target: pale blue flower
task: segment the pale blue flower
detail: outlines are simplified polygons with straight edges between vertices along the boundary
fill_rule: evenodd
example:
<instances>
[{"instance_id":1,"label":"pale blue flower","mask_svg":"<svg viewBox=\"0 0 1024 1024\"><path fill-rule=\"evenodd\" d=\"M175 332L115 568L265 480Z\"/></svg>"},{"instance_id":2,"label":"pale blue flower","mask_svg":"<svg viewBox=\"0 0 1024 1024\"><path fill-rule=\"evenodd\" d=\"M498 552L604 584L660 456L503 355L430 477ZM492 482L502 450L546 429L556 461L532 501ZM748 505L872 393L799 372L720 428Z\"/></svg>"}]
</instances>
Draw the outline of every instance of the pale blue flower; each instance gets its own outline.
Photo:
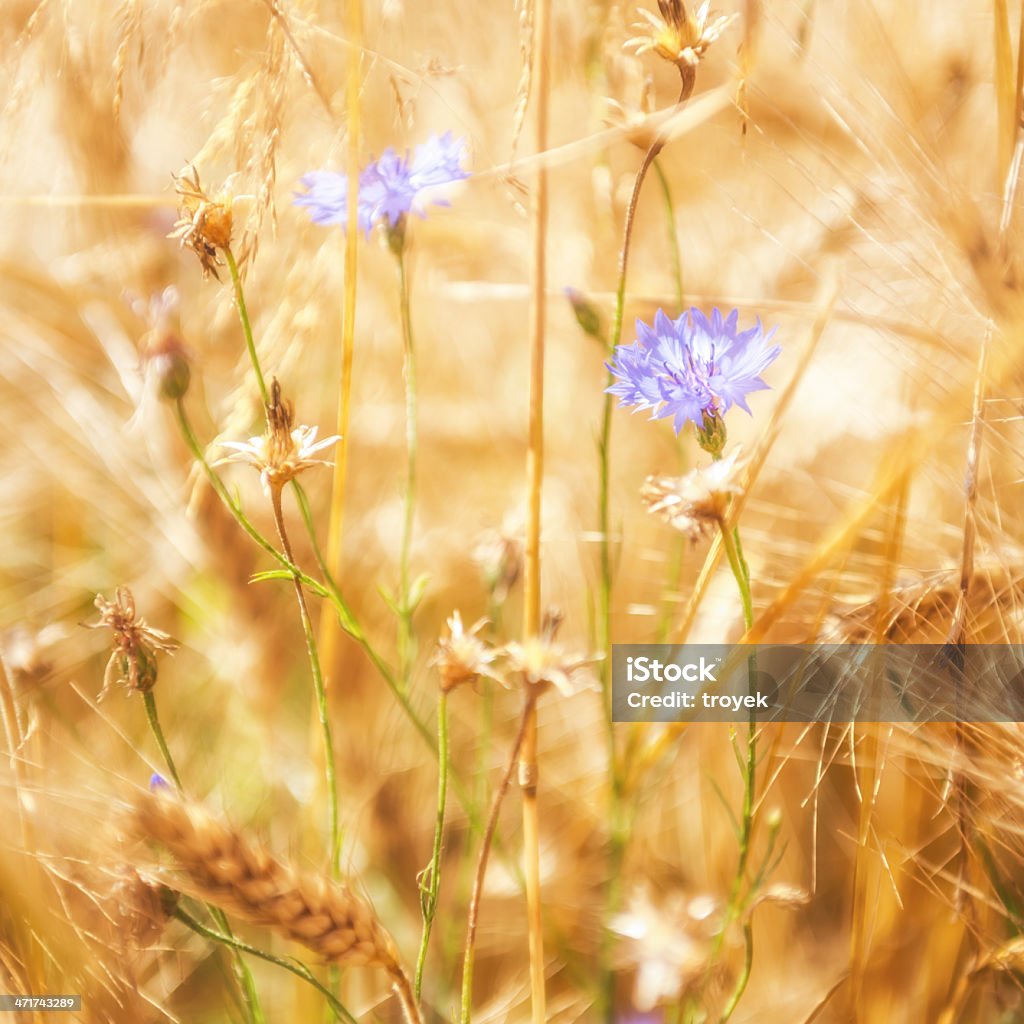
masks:
<instances>
[{"instance_id":1,"label":"pale blue flower","mask_svg":"<svg viewBox=\"0 0 1024 1024\"><path fill-rule=\"evenodd\" d=\"M444 188L469 176L462 166L466 156L466 140L455 138L449 131L416 147L415 155L400 156L390 147L360 173L357 218L360 229L368 235L376 223L394 228L409 211L424 217L428 205L449 205L443 194ZM300 179L307 192L297 194L294 204L310 208L313 223L347 225L348 184L346 174L327 171L314 171Z\"/></svg>"},{"instance_id":2,"label":"pale blue flower","mask_svg":"<svg viewBox=\"0 0 1024 1024\"><path fill-rule=\"evenodd\" d=\"M677 435L689 421L702 430L706 420L719 420L734 404L750 413L746 395L769 387L760 375L780 353L780 346L768 346L775 329L765 333L760 321L746 331L738 331L738 310L733 310L725 320L716 307L709 318L695 308L673 321L658 309L652 326L637 320L637 340L633 344L616 346L613 361L606 365L617 381L606 390L620 399L620 405L652 410L652 420L671 417Z\"/></svg>"}]
</instances>

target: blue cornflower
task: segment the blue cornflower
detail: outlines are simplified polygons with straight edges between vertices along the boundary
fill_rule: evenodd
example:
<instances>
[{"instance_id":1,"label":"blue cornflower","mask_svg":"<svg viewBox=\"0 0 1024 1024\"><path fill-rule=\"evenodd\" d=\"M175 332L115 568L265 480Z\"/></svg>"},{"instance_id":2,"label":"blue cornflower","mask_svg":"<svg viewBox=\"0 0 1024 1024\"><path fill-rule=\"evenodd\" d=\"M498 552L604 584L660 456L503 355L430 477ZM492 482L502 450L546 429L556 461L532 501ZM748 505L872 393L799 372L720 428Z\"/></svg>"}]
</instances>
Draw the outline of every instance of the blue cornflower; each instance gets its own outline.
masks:
<instances>
[{"instance_id":1,"label":"blue cornflower","mask_svg":"<svg viewBox=\"0 0 1024 1024\"><path fill-rule=\"evenodd\" d=\"M393 229L409 211L424 217L428 204L449 205L436 190L470 176L462 167L466 154L466 140L455 138L450 131L416 147L415 155L400 156L390 147L379 158L371 163L360 173L357 216L359 227L368 235L375 224L384 223ZM316 171L305 175L300 181L307 191L296 196L295 205L310 207L313 223L347 225L347 175L338 172Z\"/></svg>"},{"instance_id":2,"label":"blue cornflower","mask_svg":"<svg viewBox=\"0 0 1024 1024\"><path fill-rule=\"evenodd\" d=\"M161 774L154 772L151 776L149 782L149 788L151 792L156 792L160 790L169 790L170 786L166 779Z\"/></svg>"},{"instance_id":3,"label":"blue cornflower","mask_svg":"<svg viewBox=\"0 0 1024 1024\"><path fill-rule=\"evenodd\" d=\"M780 346L768 346L776 328L766 333L760 322L746 331L738 332L738 309L731 312L725 320L716 307L709 318L695 308L673 321L658 309L652 326L637 320L637 342L616 347L613 362L605 365L617 380L607 391L620 399L620 405L653 410L652 419L672 417L677 435L689 421L702 431L712 422L717 422L735 404L750 414L746 399L747 394L769 388L760 375L780 353Z\"/></svg>"}]
</instances>

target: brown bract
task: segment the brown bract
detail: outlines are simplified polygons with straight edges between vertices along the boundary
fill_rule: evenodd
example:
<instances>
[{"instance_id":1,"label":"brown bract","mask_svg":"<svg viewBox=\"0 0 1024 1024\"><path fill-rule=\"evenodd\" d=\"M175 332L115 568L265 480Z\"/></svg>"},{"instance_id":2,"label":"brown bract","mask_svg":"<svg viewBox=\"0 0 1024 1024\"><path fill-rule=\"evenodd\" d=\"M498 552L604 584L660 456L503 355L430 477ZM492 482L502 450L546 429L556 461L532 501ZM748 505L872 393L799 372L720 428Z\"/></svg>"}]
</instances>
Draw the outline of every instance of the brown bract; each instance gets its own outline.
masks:
<instances>
[{"instance_id":1,"label":"brown bract","mask_svg":"<svg viewBox=\"0 0 1024 1024\"><path fill-rule=\"evenodd\" d=\"M626 45L634 49L637 54L652 52L682 68L694 68L703 57L711 44L715 42L736 16L709 16L710 0L701 3L694 17L689 14L683 0L658 0L660 17L645 9L638 11L644 21L633 25L643 33L627 41Z\"/></svg>"},{"instance_id":2,"label":"brown bract","mask_svg":"<svg viewBox=\"0 0 1024 1024\"><path fill-rule=\"evenodd\" d=\"M267 408L267 428L265 434L251 438L245 442L221 441L221 446L232 450L232 454L221 460L217 464L234 461L248 463L259 471L264 491L269 494L280 489L301 472L315 465L332 465L329 461L312 457L318 452L334 445L341 438L336 434L317 442L316 437L318 428L301 425L293 428L293 412L291 404L282 400L280 386L275 379L271 387L271 401Z\"/></svg>"},{"instance_id":3,"label":"brown bract","mask_svg":"<svg viewBox=\"0 0 1024 1024\"><path fill-rule=\"evenodd\" d=\"M101 698L107 693L116 680L133 691L146 692L152 689L157 680L157 654L175 650L177 645L168 634L149 626L141 616L137 615L134 597L126 586L116 588L114 601L108 601L98 594L94 603L100 614L100 622L85 624L91 628L111 628L114 636L114 647L106 667Z\"/></svg>"},{"instance_id":4,"label":"brown bract","mask_svg":"<svg viewBox=\"0 0 1024 1024\"><path fill-rule=\"evenodd\" d=\"M212 275L219 279L217 268L220 263L216 252L228 249L231 243L233 223L232 207L234 199L227 190L223 190L217 195L212 197L203 190L198 173L194 167L190 166L174 177L175 189L180 198L179 217L169 237L179 239L181 246L192 250L199 260L205 277Z\"/></svg>"}]
</instances>

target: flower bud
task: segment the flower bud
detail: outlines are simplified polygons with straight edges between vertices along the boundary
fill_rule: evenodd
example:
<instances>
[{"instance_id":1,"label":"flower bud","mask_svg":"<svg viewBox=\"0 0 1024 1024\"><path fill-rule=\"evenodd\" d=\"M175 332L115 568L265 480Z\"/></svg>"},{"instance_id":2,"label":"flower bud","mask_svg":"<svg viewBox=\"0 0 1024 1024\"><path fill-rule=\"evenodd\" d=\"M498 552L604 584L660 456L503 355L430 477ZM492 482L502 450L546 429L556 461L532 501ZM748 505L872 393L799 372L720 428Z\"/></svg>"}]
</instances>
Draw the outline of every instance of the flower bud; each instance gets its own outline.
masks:
<instances>
[{"instance_id":1,"label":"flower bud","mask_svg":"<svg viewBox=\"0 0 1024 1024\"><path fill-rule=\"evenodd\" d=\"M571 305L577 321L581 329L589 336L604 344L604 337L600 316L593 304L577 289L570 287L566 287L563 292Z\"/></svg>"},{"instance_id":2,"label":"flower bud","mask_svg":"<svg viewBox=\"0 0 1024 1024\"><path fill-rule=\"evenodd\" d=\"M156 384L156 388L161 398L172 401L182 398L188 390L191 377L189 353L178 336L172 333L166 333L146 350L144 357L147 375L151 375Z\"/></svg>"},{"instance_id":3,"label":"flower bud","mask_svg":"<svg viewBox=\"0 0 1024 1024\"><path fill-rule=\"evenodd\" d=\"M703 414L703 425L696 430L696 438L700 447L717 459L721 458L727 439L726 429L724 419L715 412L709 413L706 410Z\"/></svg>"}]
</instances>

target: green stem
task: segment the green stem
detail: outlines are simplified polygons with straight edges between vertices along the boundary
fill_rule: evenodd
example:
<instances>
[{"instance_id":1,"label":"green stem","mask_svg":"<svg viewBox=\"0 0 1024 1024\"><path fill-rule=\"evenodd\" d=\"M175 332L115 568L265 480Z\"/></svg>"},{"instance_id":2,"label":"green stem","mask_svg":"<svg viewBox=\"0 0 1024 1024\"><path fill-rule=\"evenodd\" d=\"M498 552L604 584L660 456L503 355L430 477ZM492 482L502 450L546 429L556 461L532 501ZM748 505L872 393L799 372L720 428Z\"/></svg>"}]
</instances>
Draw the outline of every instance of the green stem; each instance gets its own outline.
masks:
<instances>
[{"instance_id":1,"label":"green stem","mask_svg":"<svg viewBox=\"0 0 1024 1024\"><path fill-rule=\"evenodd\" d=\"M232 956L235 975L243 993L249 1018L255 1024L264 1024L265 1020L252 974L238 950L234 950ZM160 723L155 698L151 690L143 694L145 706L150 727L162 755L166 768L172 779L179 794L183 794L183 786ZM227 920L218 907L207 904L206 907L211 916L226 935L233 937Z\"/></svg>"},{"instance_id":2,"label":"green stem","mask_svg":"<svg viewBox=\"0 0 1024 1024\"><path fill-rule=\"evenodd\" d=\"M336 771L333 741L326 694L316 640L302 584L297 572L292 576L310 663L324 748L325 772L328 795L329 858L331 874L334 878L340 877L340 837ZM280 486L271 485L271 502L277 531L282 548L289 562L295 563L283 516Z\"/></svg>"},{"instance_id":3,"label":"green stem","mask_svg":"<svg viewBox=\"0 0 1024 1024\"><path fill-rule=\"evenodd\" d=\"M411 704L409 697L401 688L394 672L371 643L330 572L316 538L313 520L307 497L297 483L293 481L296 495L319 568L324 575L326 585L323 589L323 594L334 606L342 629L359 645L383 679L402 708L407 717L436 756L438 750L433 733Z\"/></svg>"},{"instance_id":4,"label":"green stem","mask_svg":"<svg viewBox=\"0 0 1024 1024\"><path fill-rule=\"evenodd\" d=\"M420 885L423 916L423 927L414 983L415 998L418 1002L421 995L422 981L432 926L436 912L441 878L441 859L448 785L449 756L447 694L442 692L438 704L438 746L439 756L438 803L434 839L431 860L425 876Z\"/></svg>"},{"instance_id":5,"label":"green stem","mask_svg":"<svg viewBox=\"0 0 1024 1024\"><path fill-rule=\"evenodd\" d=\"M150 727L159 748L167 769L178 791L182 792L182 784L159 721L155 699L151 690L143 693L144 703Z\"/></svg>"},{"instance_id":6,"label":"green stem","mask_svg":"<svg viewBox=\"0 0 1024 1024\"><path fill-rule=\"evenodd\" d=\"M418 442L417 382L416 361L410 306L410 295L404 239L397 246L396 256L399 273L401 319L403 340L403 372L405 384L405 402L407 455L403 526L400 554L399 609L399 683L404 692L409 690L414 656L412 618L415 610L412 606L410 588L410 560L414 523Z\"/></svg>"},{"instance_id":7,"label":"green stem","mask_svg":"<svg viewBox=\"0 0 1024 1024\"><path fill-rule=\"evenodd\" d=\"M248 313L242 284L236 260L230 248L223 250L233 283L236 303L249 355L253 366L264 407L269 404L269 395L257 355L252 328Z\"/></svg>"},{"instance_id":8,"label":"green stem","mask_svg":"<svg viewBox=\"0 0 1024 1024\"><path fill-rule=\"evenodd\" d=\"M742 915L744 904L743 888L750 855L756 788L756 713L751 709L748 725L747 754L744 770L744 794L740 828L738 861L722 926L715 939L709 960L709 970L719 956L729 928ZM723 544L731 569L740 591L745 626L748 631L753 627L753 608L749 569L742 552L738 526L730 530L723 521L720 525ZM726 1024L748 985L753 957L753 935L751 922L744 923L745 954L743 967L719 1019L719 1024ZM748 657L748 686L751 693L756 689L757 669L756 653Z\"/></svg>"},{"instance_id":9,"label":"green stem","mask_svg":"<svg viewBox=\"0 0 1024 1024\"><path fill-rule=\"evenodd\" d=\"M609 760L612 779L612 804L610 815L614 822L620 818L618 803L622 786L612 722L611 657L611 619L613 588L614 583L610 539L610 472L613 396L606 391L603 404L601 430L598 443L599 459L600 600L599 605L599 646L604 655L600 675L608 736ZM637 208L642 187L648 171L665 145L666 138L659 136L652 141L635 176L624 224L623 240L619 256L618 279L612 328L608 346L608 357L613 357L622 335L629 255ZM603 1008L606 1021L614 1020L614 974L605 951L604 960ZM695 71L681 69L681 89L677 104L681 105L689 98L695 83ZM618 900L618 886L611 885L606 911L609 916L618 908L611 900ZM626 841L622 838L622 850L617 849L618 839L613 839L612 857L621 863ZM606 389L615 382L610 370L606 380Z\"/></svg>"},{"instance_id":10,"label":"green stem","mask_svg":"<svg viewBox=\"0 0 1024 1024\"><path fill-rule=\"evenodd\" d=\"M352 1024L357 1024L356 1019L338 999L323 985L317 980L308 967L300 962L282 958L237 939L229 933L219 933L207 927L180 908L176 908L172 915L193 931L207 939L230 947L237 952L244 952L273 964L301 978L323 994L338 1019L342 1019Z\"/></svg>"}]
</instances>

